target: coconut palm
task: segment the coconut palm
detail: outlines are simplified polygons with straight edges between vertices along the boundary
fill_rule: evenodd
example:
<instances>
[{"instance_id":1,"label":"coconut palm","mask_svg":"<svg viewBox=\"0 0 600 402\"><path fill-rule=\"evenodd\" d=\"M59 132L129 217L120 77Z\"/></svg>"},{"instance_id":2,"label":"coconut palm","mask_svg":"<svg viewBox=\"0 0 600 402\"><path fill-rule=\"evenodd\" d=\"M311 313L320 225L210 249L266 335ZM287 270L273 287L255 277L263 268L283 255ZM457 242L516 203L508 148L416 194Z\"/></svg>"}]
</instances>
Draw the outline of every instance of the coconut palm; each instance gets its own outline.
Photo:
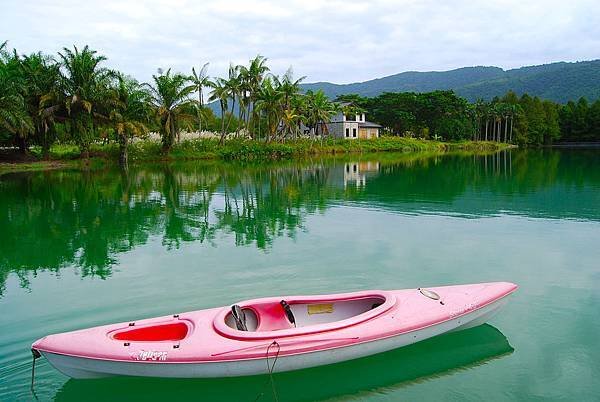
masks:
<instances>
[{"instance_id":1,"label":"coconut palm","mask_svg":"<svg viewBox=\"0 0 600 402\"><path fill-rule=\"evenodd\" d=\"M114 88L112 88L112 94L115 101L114 106L108 114L109 126L113 129L117 136L120 150L119 155L119 162L123 167L127 167L128 163L128 147L129 139L133 137L139 137L148 132L146 124L149 120L151 113L149 106L149 95L144 86L132 79L120 74L117 78Z\"/></svg>"},{"instance_id":2,"label":"coconut palm","mask_svg":"<svg viewBox=\"0 0 600 402\"><path fill-rule=\"evenodd\" d=\"M267 141L270 141L274 139L280 122L283 110L281 106L284 95L275 84L272 77L268 77L263 80L256 98L256 110L266 116L267 134Z\"/></svg>"},{"instance_id":3,"label":"coconut palm","mask_svg":"<svg viewBox=\"0 0 600 402\"><path fill-rule=\"evenodd\" d=\"M104 93L115 73L100 65L107 58L90 49L87 45L80 51L75 45L73 51L65 47L62 53L58 53L61 60L61 83L65 96L64 104L70 121L70 129L71 135L81 147L82 154L85 158L89 157L89 147L95 135L95 123L97 119L97 110L104 99L100 94Z\"/></svg>"},{"instance_id":4,"label":"coconut palm","mask_svg":"<svg viewBox=\"0 0 600 402\"><path fill-rule=\"evenodd\" d=\"M240 99L242 96L242 90L243 86L241 77L239 73L239 68L230 63L228 74L228 79L223 81L223 86L225 87L228 94L231 99L231 112L228 119L227 124L225 131L228 132L232 120L235 112L236 99ZM226 116L222 116L223 119Z\"/></svg>"},{"instance_id":5,"label":"coconut palm","mask_svg":"<svg viewBox=\"0 0 600 402\"><path fill-rule=\"evenodd\" d=\"M246 103L249 110L246 114L248 120L245 124L249 130L251 135L254 135L254 126L250 124L251 120L253 123L257 118L255 110L255 103L263 80L269 69L266 63L268 59L258 54L254 59L250 60L249 67L241 66L239 68L239 73L244 84L243 87L246 92L243 96L247 98Z\"/></svg>"},{"instance_id":6,"label":"coconut palm","mask_svg":"<svg viewBox=\"0 0 600 402\"><path fill-rule=\"evenodd\" d=\"M329 100L322 90L318 90L317 92L308 91L306 94L308 106L308 114L307 119L309 123L309 127L314 128L314 134L318 137L320 128L324 131L322 134L327 135L327 127L326 123L330 122L331 117L337 113L338 109L337 105Z\"/></svg>"},{"instance_id":7,"label":"coconut palm","mask_svg":"<svg viewBox=\"0 0 600 402\"><path fill-rule=\"evenodd\" d=\"M5 136L9 139L17 139L21 152L26 152L27 149L25 139L29 133L33 132L33 121L26 111L24 94L26 93L26 86L21 73L18 57L14 54L9 54L6 50L6 41L0 47L0 139Z\"/></svg>"},{"instance_id":8,"label":"coconut palm","mask_svg":"<svg viewBox=\"0 0 600 402\"><path fill-rule=\"evenodd\" d=\"M283 136L282 139L284 139L291 135L297 138L297 134L299 127L299 125L302 120L302 116L294 109L285 109L282 114L281 117L282 132Z\"/></svg>"},{"instance_id":9,"label":"coconut palm","mask_svg":"<svg viewBox=\"0 0 600 402\"><path fill-rule=\"evenodd\" d=\"M196 105L196 101L192 100L189 96L196 90L196 86L190 83L189 77L178 73L171 74L171 69L167 69L166 73L160 73L157 75L153 75L153 85L146 84L149 91L150 98L150 102L160 123L160 131L164 153L168 153L171 149L176 137L179 133L182 123L188 123L195 117L188 112L192 107Z\"/></svg>"},{"instance_id":10,"label":"coconut palm","mask_svg":"<svg viewBox=\"0 0 600 402\"><path fill-rule=\"evenodd\" d=\"M38 52L22 58L20 64L26 87L26 95L25 100L27 112L32 119L33 125L33 137L36 142L42 146L42 152L46 159L49 155L50 144L53 142L55 136L54 125L57 119L64 120L58 114L64 103L65 99L59 84L60 80L60 74L59 65L50 57Z\"/></svg>"},{"instance_id":11,"label":"coconut palm","mask_svg":"<svg viewBox=\"0 0 600 402\"><path fill-rule=\"evenodd\" d=\"M297 110L294 109L294 100L300 96L300 84L305 78L304 76L294 81L292 68L290 67L286 72L281 79L277 76L273 76L273 81L277 90L281 93L282 97L281 102L282 111L281 116L281 124L283 136L286 137L296 131L300 121L300 116Z\"/></svg>"},{"instance_id":12,"label":"coconut palm","mask_svg":"<svg viewBox=\"0 0 600 402\"><path fill-rule=\"evenodd\" d=\"M212 101L218 100L219 102L221 113L221 127L220 144L224 144L224 141L226 133L225 123L226 117L226 112L228 109L228 101L230 97L230 91L227 85L227 80L221 78L217 78L212 84L212 92L209 100Z\"/></svg>"},{"instance_id":13,"label":"coconut palm","mask_svg":"<svg viewBox=\"0 0 600 402\"><path fill-rule=\"evenodd\" d=\"M192 71L192 75L190 79L198 93L198 127L199 131L202 131L202 111L204 104L203 89L211 86L210 76L208 78L207 72L209 63L205 63L197 74L196 70L193 66Z\"/></svg>"},{"instance_id":14,"label":"coconut palm","mask_svg":"<svg viewBox=\"0 0 600 402\"><path fill-rule=\"evenodd\" d=\"M293 75L293 70L291 66L286 72L280 80L278 76L273 76L273 80L275 84L278 89L283 95L283 109L290 109L290 105L293 98L300 93L300 83L307 77L303 76L298 79L294 80Z\"/></svg>"}]
</instances>

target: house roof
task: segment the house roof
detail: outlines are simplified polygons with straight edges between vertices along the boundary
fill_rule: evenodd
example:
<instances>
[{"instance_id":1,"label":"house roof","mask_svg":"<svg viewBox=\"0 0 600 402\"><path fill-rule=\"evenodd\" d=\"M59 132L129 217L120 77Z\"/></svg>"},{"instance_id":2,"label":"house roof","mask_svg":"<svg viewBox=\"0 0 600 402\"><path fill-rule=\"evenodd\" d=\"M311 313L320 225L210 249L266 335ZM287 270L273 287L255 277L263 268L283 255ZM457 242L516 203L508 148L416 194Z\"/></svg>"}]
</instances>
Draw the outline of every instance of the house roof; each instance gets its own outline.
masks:
<instances>
[{"instance_id":1,"label":"house roof","mask_svg":"<svg viewBox=\"0 0 600 402\"><path fill-rule=\"evenodd\" d=\"M376 123L365 121L367 122L359 122L359 127L370 128L381 128L382 126Z\"/></svg>"}]
</instances>

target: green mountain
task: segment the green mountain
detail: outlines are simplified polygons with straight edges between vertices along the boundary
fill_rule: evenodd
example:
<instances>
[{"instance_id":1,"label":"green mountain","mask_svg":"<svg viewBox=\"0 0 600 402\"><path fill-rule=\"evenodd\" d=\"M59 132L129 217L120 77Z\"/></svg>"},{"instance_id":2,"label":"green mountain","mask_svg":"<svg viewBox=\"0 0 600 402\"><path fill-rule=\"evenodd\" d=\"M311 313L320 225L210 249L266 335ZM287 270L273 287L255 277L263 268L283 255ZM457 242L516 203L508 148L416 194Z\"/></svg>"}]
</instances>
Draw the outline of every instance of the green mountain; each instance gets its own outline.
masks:
<instances>
[{"instance_id":1,"label":"green mountain","mask_svg":"<svg viewBox=\"0 0 600 402\"><path fill-rule=\"evenodd\" d=\"M384 92L426 92L436 90L452 90L471 101L481 98L488 100L496 96L503 96L510 89L519 94L526 93L557 102L562 103L584 97L591 101L600 98L600 60L573 62L560 62L536 66L530 66L507 70L496 67L468 67L442 72L406 72L358 83L344 84L335 84L327 82L308 83L302 85L304 90L313 90L322 89L331 99L343 94L355 93L364 96L376 96Z\"/></svg>"}]
</instances>

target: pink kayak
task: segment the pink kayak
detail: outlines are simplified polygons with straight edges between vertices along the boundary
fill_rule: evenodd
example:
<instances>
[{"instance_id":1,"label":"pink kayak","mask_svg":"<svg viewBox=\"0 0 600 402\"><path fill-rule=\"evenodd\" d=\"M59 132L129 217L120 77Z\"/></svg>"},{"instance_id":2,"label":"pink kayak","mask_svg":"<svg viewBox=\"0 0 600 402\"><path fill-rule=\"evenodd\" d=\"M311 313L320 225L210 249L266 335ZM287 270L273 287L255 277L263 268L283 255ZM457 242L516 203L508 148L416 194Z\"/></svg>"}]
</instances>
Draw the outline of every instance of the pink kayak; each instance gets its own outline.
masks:
<instances>
[{"instance_id":1,"label":"pink kayak","mask_svg":"<svg viewBox=\"0 0 600 402\"><path fill-rule=\"evenodd\" d=\"M92 378L116 375L189 378L243 376L287 371L335 363L391 350L451 331L469 328L485 323L504 303L517 286L506 282L489 283L387 291L378 290L328 295L275 297L244 301L230 307L215 308L99 327L46 336L32 344L34 355L41 354L58 370L72 378Z\"/></svg>"}]
</instances>

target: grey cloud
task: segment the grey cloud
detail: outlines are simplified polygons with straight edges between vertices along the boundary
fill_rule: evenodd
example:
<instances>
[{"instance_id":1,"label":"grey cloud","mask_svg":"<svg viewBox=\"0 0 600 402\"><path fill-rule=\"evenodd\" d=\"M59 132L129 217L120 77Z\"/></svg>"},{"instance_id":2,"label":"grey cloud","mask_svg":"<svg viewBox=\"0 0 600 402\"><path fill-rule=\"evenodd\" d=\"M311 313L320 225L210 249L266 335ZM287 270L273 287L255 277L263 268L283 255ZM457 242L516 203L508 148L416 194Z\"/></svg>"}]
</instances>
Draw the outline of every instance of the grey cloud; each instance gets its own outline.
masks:
<instances>
[{"instance_id":1,"label":"grey cloud","mask_svg":"<svg viewBox=\"0 0 600 402\"><path fill-rule=\"evenodd\" d=\"M483 2L430 0L321 1L231 0L227 2L179 0L118 1L114 0L42 0L35 2L4 0L0 11L0 40L6 39L21 52L42 51L53 54L64 46L88 44L109 58L110 65L142 80L148 80L158 67L187 71L208 61L211 74L224 75L230 61L242 62L259 53L268 57L274 70L280 74L292 65L296 74L308 76L307 81L354 82L410 70L441 70L471 65L496 65L507 68L563 60L597 59L600 40L600 9L593 0L568 1L534 1L500 0Z\"/></svg>"}]
</instances>

